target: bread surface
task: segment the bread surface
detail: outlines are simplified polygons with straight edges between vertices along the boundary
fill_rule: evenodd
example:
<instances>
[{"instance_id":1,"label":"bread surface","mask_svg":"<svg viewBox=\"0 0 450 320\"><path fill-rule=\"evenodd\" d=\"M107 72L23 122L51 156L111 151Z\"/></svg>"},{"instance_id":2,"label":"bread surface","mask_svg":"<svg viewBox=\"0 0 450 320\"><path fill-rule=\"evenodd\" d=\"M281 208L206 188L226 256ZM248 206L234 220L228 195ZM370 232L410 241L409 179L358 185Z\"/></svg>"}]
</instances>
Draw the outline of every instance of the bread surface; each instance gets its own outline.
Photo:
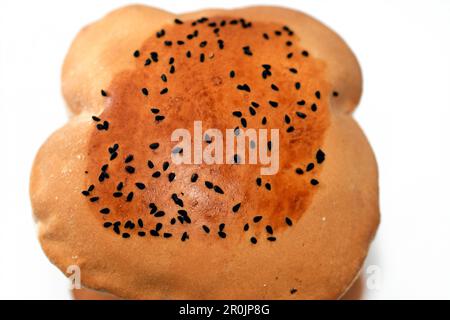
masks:
<instances>
[{"instance_id":1,"label":"bread surface","mask_svg":"<svg viewBox=\"0 0 450 320\"><path fill-rule=\"evenodd\" d=\"M276 7L254 7L232 10L208 10L179 15L144 6L130 6L116 10L97 22L82 29L72 44L63 67L62 88L71 116L68 122L48 139L37 154L31 174L30 192L41 244L49 259L64 272L72 265L80 266L83 286L122 298L145 299L334 299L342 296L357 277L379 222L377 165L370 146L351 114L359 102L362 85L361 71L354 55L342 39L320 22L300 12ZM170 162L173 145L169 137L176 128L192 128L194 121L202 121L203 128L276 128L280 130L280 168L276 175L262 176L258 165L241 164L227 165L177 165ZM269 64L270 75L263 75Z\"/></svg>"}]
</instances>

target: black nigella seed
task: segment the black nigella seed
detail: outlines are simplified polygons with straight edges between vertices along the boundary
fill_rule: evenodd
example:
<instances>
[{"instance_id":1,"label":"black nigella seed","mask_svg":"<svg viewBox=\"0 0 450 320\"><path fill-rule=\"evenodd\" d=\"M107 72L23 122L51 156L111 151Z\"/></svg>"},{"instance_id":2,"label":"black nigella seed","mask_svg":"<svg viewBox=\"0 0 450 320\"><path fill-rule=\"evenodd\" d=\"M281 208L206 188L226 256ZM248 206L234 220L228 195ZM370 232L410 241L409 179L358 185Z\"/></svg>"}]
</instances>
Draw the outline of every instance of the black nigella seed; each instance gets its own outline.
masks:
<instances>
[{"instance_id":1,"label":"black nigella seed","mask_svg":"<svg viewBox=\"0 0 450 320\"><path fill-rule=\"evenodd\" d=\"M164 120L165 118L166 117L162 115L159 115L155 116L155 121L159 122Z\"/></svg>"},{"instance_id":2,"label":"black nigella seed","mask_svg":"<svg viewBox=\"0 0 450 320\"><path fill-rule=\"evenodd\" d=\"M292 42L291 41L287 41L286 44L286 46L292 46Z\"/></svg>"},{"instance_id":3,"label":"black nigella seed","mask_svg":"<svg viewBox=\"0 0 450 320\"><path fill-rule=\"evenodd\" d=\"M123 233L122 236L124 238L130 238L130 234L128 233Z\"/></svg>"},{"instance_id":4,"label":"black nigella seed","mask_svg":"<svg viewBox=\"0 0 450 320\"><path fill-rule=\"evenodd\" d=\"M297 105L302 106L306 104L305 100L299 100L301 101L297 101Z\"/></svg>"},{"instance_id":5,"label":"black nigella seed","mask_svg":"<svg viewBox=\"0 0 450 320\"><path fill-rule=\"evenodd\" d=\"M161 224L163 223L157 223L155 227L156 232L157 231L160 231L163 225Z\"/></svg>"},{"instance_id":6,"label":"black nigella seed","mask_svg":"<svg viewBox=\"0 0 450 320\"><path fill-rule=\"evenodd\" d=\"M216 42L218 42L218 45L220 49L224 49L224 41L220 39Z\"/></svg>"},{"instance_id":7,"label":"black nigella seed","mask_svg":"<svg viewBox=\"0 0 450 320\"><path fill-rule=\"evenodd\" d=\"M226 233L222 231L219 231L218 233L219 237L224 238L226 238Z\"/></svg>"},{"instance_id":8,"label":"black nigella seed","mask_svg":"<svg viewBox=\"0 0 450 320\"><path fill-rule=\"evenodd\" d=\"M258 108L260 105L256 102L252 101L251 104L253 107Z\"/></svg>"},{"instance_id":9,"label":"black nigella seed","mask_svg":"<svg viewBox=\"0 0 450 320\"><path fill-rule=\"evenodd\" d=\"M181 242L182 240L183 242L188 239L189 239L188 233L186 232L184 232L181 238Z\"/></svg>"},{"instance_id":10,"label":"black nigella seed","mask_svg":"<svg viewBox=\"0 0 450 320\"><path fill-rule=\"evenodd\" d=\"M269 35L267 33L263 33L263 38L267 40L269 39Z\"/></svg>"},{"instance_id":11,"label":"black nigella seed","mask_svg":"<svg viewBox=\"0 0 450 320\"><path fill-rule=\"evenodd\" d=\"M200 56L200 61L202 64L205 60L205 56L204 53L201 53Z\"/></svg>"},{"instance_id":12,"label":"black nigella seed","mask_svg":"<svg viewBox=\"0 0 450 320\"><path fill-rule=\"evenodd\" d=\"M165 171L169 168L169 162L165 161L162 166L164 172Z\"/></svg>"},{"instance_id":13,"label":"black nigella seed","mask_svg":"<svg viewBox=\"0 0 450 320\"><path fill-rule=\"evenodd\" d=\"M108 228L112 226L112 223L110 222L106 222L102 225L106 228Z\"/></svg>"},{"instance_id":14,"label":"black nigella seed","mask_svg":"<svg viewBox=\"0 0 450 320\"><path fill-rule=\"evenodd\" d=\"M218 186L214 186L214 190L215 192L220 194L224 194L224 191Z\"/></svg>"},{"instance_id":15,"label":"black nigella seed","mask_svg":"<svg viewBox=\"0 0 450 320\"><path fill-rule=\"evenodd\" d=\"M118 198L122 196L124 194L121 192L114 192L113 195L113 197Z\"/></svg>"},{"instance_id":16,"label":"black nigella seed","mask_svg":"<svg viewBox=\"0 0 450 320\"><path fill-rule=\"evenodd\" d=\"M139 218L138 221L139 228L140 226L142 229L143 225L143 222L141 218Z\"/></svg>"},{"instance_id":17,"label":"black nigella seed","mask_svg":"<svg viewBox=\"0 0 450 320\"><path fill-rule=\"evenodd\" d=\"M265 186L266 189L270 191L271 189L271 184L270 183L266 183Z\"/></svg>"},{"instance_id":18,"label":"black nigella seed","mask_svg":"<svg viewBox=\"0 0 450 320\"><path fill-rule=\"evenodd\" d=\"M249 225L247 222L244 226L243 230L245 231L245 232L249 230Z\"/></svg>"},{"instance_id":19,"label":"black nigella seed","mask_svg":"<svg viewBox=\"0 0 450 320\"><path fill-rule=\"evenodd\" d=\"M207 41L203 41L201 42L200 42L199 46L202 48L206 47L207 43Z\"/></svg>"},{"instance_id":20,"label":"black nigella seed","mask_svg":"<svg viewBox=\"0 0 450 320\"><path fill-rule=\"evenodd\" d=\"M286 124L289 124L291 121L290 117L287 115L285 115L284 120Z\"/></svg>"},{"instance_id":21,"label":"black nigella seed","mask_svg":"<svg viewBox=\"0 0 450 320\"><path fill-rule=\"evenodd\" d=\"M225 227L225 224L223 223L222 222L219 226L219 231L223 231Z\"/></svg>"},{"instance_id":22,"label":"black nigella seed","mask_svg":"<svg viewBox=\"0 0 450 320\"><path fill-rule=\"evenodd\" d=\"M293 126L289 126L286 131L289 133L293 132L295 129Z\"/></svg>"},{"instance_id":23,"label":"black nigella seed","mask_svg":"<svg viewBox=\"0 0 450 320\"><path fill-rule=\"evenodd\" d=\"M319 183L319 181L315 179L311 179L310 183L314 186L318 185Z\"/></svg>"},{"instance_id":24,"label":"black nigella seed","mask_svg":"<svg viewBox=\"0 0 450 320\"><path fill-rule=\"evenodd\" d=\"M170 57L169 60L169 64L172 65L175 61L174 57Z\"/></svg>"},{"instance_id":25,"label":"black nigella seed","mask_svg":"<svg viewBox=\"0 0 450 320\"><path fill-rule=\"evenodd\" d=\"M237 89L240 90L248 92L252 92L251 91L250 87L246 84L242 84L244 85L237 85Z\"/></svg>"},{"instance_id":26,"label":"black nigella seed","mask_svg":"<svg viewBox=\"0 0 450 320\"><path fill-rule=\"evenodd\" d=\"M253 222L256 223L260 222L262 220L262 216L256 216L253 218Z\"/></svg>"},{"instance_id":27,"label":"black nigella seed","mask_svg":"<svg viewBox=\"0 0 450 320\"><path fill-rule=\"evenodd\" d=\"M262 122L260 122L264 125L268 124L267 123L267 119L268 118L264 117L262 118Z\"/></svg>"},{"instance_id":28,"label":"black nigella seed","mask_svg":"<svg viewBox=\"0 0 450 320\"><path fill-rule=\"evenodd\" d=\"M256 184L259 186L263 185L262 184L262 179L261 178L257 178L256 180Z\"/></svg>"},{"instance_id":29,"label":"black nigella seed","mask_svg":"<svg viewBox=\"0 0 450 320\"><path fill-rule=\"evenodd\" d=\"M131 166L126 166L125 169L129 174L131 174L135 173L135 168Z\"/></svg>"},{"instance_id":30,"label":"black nigella seed","mask_svg":"<svg viewBox=\"0 0 450 320\"><path fill-rule=\"evenodd\" d=\"M181 20L177 18L174 20L175 24L183 24L183 20L182 22Z\"/></svg>"},{"instance_id":31,"label":"black nigella seed","mask_svg":"<svg viewBox=\"0 0 450 320\"><path fill-rule=\"evenodd\" d=\"M175 218L171 218L170 223L172 225L174 225L176 223L176 219Z\"/></svg>"},{"instance_id":32,"label":"black nigella seed","mask_svg":"<svg viewBox=\"0 0 450 320\"><path fill-rule=\"evenodd\" d=\"M210 232L209 226L208 228L206 225L203 225L202 227L205 232L208 233Z\"/></svg>"},{"instance_id":33,"label":"black nigella seed","mask_svg":"<svg viewBox=\"0 0 450 320\"><path fill-rule=\"evenodd\" d=\"M158 53L156 52L151 52L150 54L151 58L154 62L158 62L159 58L158 57Z\"/></svg>"},{"instance_id":34,"label":"black nigella seed","mask_svg":"<svg viewBox=\"0 0 450 320\"><path fill-rule=\"evenodd\" d=\"M229 73L230 78L234 78L235 76L235 71L231 70L233 71L230 71L230 75Z\"/></svg>"},{"instance_id":35,"label":"black nigella seed","mask_svg":"<svg viewBox=\"0 0 450 320\"><path fill-rule=\"evenodd\" d=\"M235 154L233 157L233 160L235 164L239 164L240 163L240 159L239 155Z\"/></svg>"},{"instance_id":36,"label":"black nigella seed","mask_svg":"<svg viewBox=\"0 0 450 320\"><path fill-rule=\"evenodd\" d=\"M304 113L297 111L296 114L299 118L304 119L308 116Z\"/></svg>"},{"instance_id":37,"label":"black nigella seed","mask_svg":"<svg viewBox=\"0 0 450 320\"><path fill-rule=\"evenodd\" d=\"M291 59L293 57L293 53L291 52L289 53L288 53L286 57L289 59Z\"/></svg>"},{"instance_id":38,"label":"black nigella seed","mask_svg":"<svg viewBox=\"0 0 450 320\"><path fill-rule=\"evenodd\" d=\"M153 143L149 145L150 149L155 150L159 147L159 143Z\"/></svg>"},{"instance_id":39,"label":"black nigella seed","mask_svg":"<svg viewBox=\"0 0 450 320\"><path fill-rule=\"evenodd\" d=\"M157 38L163 37L165 35L165 31L166 30L162 29L156 33Z\"/></svg>"},{"instance_id":40,"label":"black nigella seed","mask_svg":"<svg viewBox=\"0 0 450 320\"><path fill-rule=\"evenodd\" d=\"M82 190L82 194L85 196L89 196L89 191L85 191L87 190L83 191Z\"/></svg>"},{"instance_id":41,"label":"black nigella seed","mask_svg":"<svg viewBox=\"0 0 450 320\"><path fill-rule=\"evenodd\" d=\"M141 190L145 189L145 184L140 182L136 182L138 183L135 183L136 187Z\"/></svg>"},{"instance_id":42,"label":"black nigella seed","mask_svg":"<svg viewBox=\"0 0 450 320\"><path fill-rule=\"evenodd\" d=\"M205 181L205 185L208 189L212 189L214 187L213 183L209 182L210 181Z\"/></svg>"},{"instance_id":43,"label":"black nigella seed","mask_svg":"<svg viewBox=\"0 0 450 320\"><path fill-rule=\"evenodd\" d=\"M131 202L133 198L134 194L135 193L131 192L127 195L126 201L129 202Z\"/></svg>"},{"instance_id":44,"label":"black nigella seed","mask_svg":"<svg viewBox=\"0 0 450 320\"><path fill-rule=\"evenodd\" d=\"M96 122L98 122L102 120L100 118L96 116L92 116L92 119Z\"/></svg>"},{"instance_id":45,"label":"black nigella seed","mask_svg":"<svg viewBox=\"0 0 450 320\"><path fill-rule=\"evenodd\" d=\"M301 175L305 172L300 168L298 168L295 170L297 174Z\"/></svg>"},{"instance_id":46,"label":"black nigella seed","mask_svg":"<svg viewBox=\"0 0 450 320\"><path fill-rule=\"evenodd\" d=\"M138 234L138 236L143 237L147 234L143 231L139 231Z\"/></svg>"},{"instance_id":47,"label":"black nigella seed","mask_svg":"<svg viewBox=\"0 0 450 320\"><path fill-rule=\"evenodd\" d=\"M303 49L302 54L303 56L308 57L309 55L308 51L304 50Z\"/></svg>"},{"instance_id":48,"label":"black nigella seed","mask_svg":"<svg viewBox=\"0 0 450 320\"><path fill-rule=\"evenodd\" d=\"M270 152L272 148L272 142L270 141L267 142L267 147Z\"/></svg>"},{"instance_id":49,"label":"black nigella seed","mask_svg":"<svg viewBox=\"0 0 450 320\"><path fill-rule=\"evenodd\" d=\"M107 92L105 90L101 90L101 94L103 97L107 97Z\"/></svg>"},{"instance_id":50,"label":"black nigella seed","mask_svg":"<svg viewBox=\"0 0 450 320\"><path fill-rule=\"evenodd\" d=\"M251 237L250 241L251 241L252 244L256 244L257 243L257 239L255 237Z\"/></svg>"},{"instance_id":51,"label":"black nigella seed","mask_svg":"<svg viewBox=\"0 0 450 320\"><path fill-rule=\"evenodd\" d=\"M317 110L317 106L314 102L311 106L311 110L314 112L318 111Z\"/></svg>"},{"instance_id":52,"label":"black nigella seed","mask_svg":"<svg viewBox=\"0 0 450 320\"><path fill-rule=\"evenodd\" d=\"M273 236L269 237L268 236L267 240L272 242L275 241L276 241L276 237L271 237Z\"/></svg>"},{"instance_id":53,"label":"black nigella seed","mask_svg":"<svg viewBox=\"0 0 450 320\"><path fill-rule=\"evenodd\" d=\"M165 214L165 212L163 211L159 211L155 213L154 216L155 217L159 218L164 216Z\"/></svg>"},{"instance_id":54,"label":"black nigella seed","mask_svg":"<svg viewBox=\"0 0 450 320\"><path fill-rule=\"evenodd\" d=\"M241 123L244 128L248 127L247 126L247 122L245 118L241 118Z\"/></svg>"},{"instance_id":55,"label":"black nigella seed","mask_svg":"<svg viewBox=\"0 0 450 320\"><path fill-rule=\"evenodd\" d=\"M95 202L99 200L99 197L95 196L97 197L92 197L88 200L90 200L90 202Z\"/></svg>"},{"instance_id":56,"label":"black nigella seed","mask_svg":"<svg viewBox=\"0 0 450 320\"><path fill-rule=\"evenodd\" d=\"M147 164L150 169L153 169L154 167L154 165L152 161L150 160L148 160Z\"/></svg>"},{"instance_id":57,"label":"black nigella seed","mask_svg":"<svg viewBox=\"0 0 450 320\"><path fill-rule=\"evenodd\" d=\"M163 95L167 93L168 92L168 88L163 88L160 92L161 95Z\"/></svg>"},{"instance_id":58,"label":"black nigella seed","mask_svg":"<svg viewBox=\"0 0 450 320\"><path fill-rule=\"evenodd\" d=\"M134 157L133 155L128 155L125 160L125 163L129 163L129 162L133 161Z\"/></svg>"},{"instance_id":59,"label":"black nigella seed","mask_svg":"<svg viewBox=\"0 0 450 320\"><path fill-rule=\"evenodd\" d=\"M332 95L335 97L338 97L339 95L340 94L336 91L333 91Z\"/></svg>"},{"instance_id":60,"label":"black nigella seed","mask_svg":"<svg viewBox=\"0 0 450 320\"><path fill-rule=\"evenodd\" d=\"M252 107L250 105L249 110L250 114L253 116L257 115L256 114L256 110Z\"/></svg>"},{"instance_id":61,"label":"black nigella seed","mask_svg":"<svg viewBox=\"0 0 450 320\"><path fill-rule=\"evenodd\" d=\"M279 89L275 84L271 84L271 86L272 90L277 91L279 91Z\"/></svg>"},{"instance_id":62,"label":"black nigella seed","mask_svg":"<svg viewBox=\"0 0 450 320\"><path fill-rule=\"evenodd\" d=\"M315 94L316 98L319 99L321 98L321 94L320 91L316 91Z\"/></svg>"},{"instance_id":63,"label":"black nigella seed","mask_svg":"<svg viewBox=\"0 0 450 320\"><path fill-rule=\"evenodd\" d=\"M177 147L176 147L172 150L172 154L182 154L183 152L183 148Z\"/></svg>"},{"instance_id":64,"label":"black nigella seed","mask_svg":"<svg viewBox=\"0 0 450 320\"><path fill-rule=\"evenodd\" d=\"M150 65L151 63L151 59L149 58L147 59L146 60L144 64L146 66Z\"/></svg>"},{"instance_id":65,"label":"black nigella seed","mask_svg":"<svg viewBox=\"0 0 450 320\"><path fill-rule=\"evenodd\" d=\"M159 234L156 230L150 230L150 233L151 235L156 237L160 235Z\"/></svg>"},{"instance_id":66,"label":"black nigella seed","mask_svg":"<svg viewBox=\"0 0 450 320\"><path fill-rule=\"evenodd\" d=\"M163 43L167 46L172 46L172 41L168 40L167 40Z\"/></svg>"},{"instance_id":67,"label":"black nigella seed","mask_svg":"<svg viewBox=\"0 0 450 320\"><path fill-rule=\"evenodd\" d=\"M289 71L294 74L297 74L298 73L297 69L293 68L289 68Z\"/></svg>"},{"instance_id":68,"label":"black nigella seed","mask_svg":"<svg viewBox=\"0 0 450 320\"><path fill-rule=\"evenodd\" d=\"M159 178L161 175L162 174L158 171L157 171L153 173L152 176L154 178Z\"/></svg>"},{"instance_id":69,"label":"black nigella seed","mask_svg":"<svg viewBox=\"0 0 450 320\"><path fill-rule=\"evenodd\" d=\"M242 112L238 111L234 111L232 114L233 116L241 118L239 117L242 117Z\"/></svg>"},{"instance_id":70,"label":"black nigella seed","mask_svg":"<svg viewBox=\"0 0 450 320\"><path fill-rule=\"evenodd\" d=\"M133 54L135 58L138 58L140 56L140 52L141 51L137 50L136 51L135 50Z\"/></svg>"},{"instance_id":71,"label":"black nigella seed","mask_svg":"<svg viewBox=\"0 0 450 320\"><path fill-rule=\"evenodd\" d=\"M94 190L95 188L95 186L94 185L90 185L87 191L90 192Z\"/></svg>"},{"instance_id":72,"label":"black nigella seed","mask_svg":"<svg viewBox=\"0 0 450 320\"><path fill-rule=\"evenodd\" d=\"M287 218L286 216L285 221L288 226L292 226L292 222L290 218L288 216Z\"/></svg>"},{"instance_id":73,"label":"black nigella seed","mask_svg":"<svg viewBox=\"0 0 450 320\"><path fill-rule=\"evenodd\" d=\"M242 203L237 203L239 204L234 205L232 209L233 212L235 213L239 211L241 204Z\"/></svg>"},{"instance_id":74,"label":"black nigella seed","mask_svg":"<svg viewBox=\"0 0 450 320\"><path fill-rule=\"evenodd\" d=\"M249 46L245 46L242 48L245 55L251 56L253 55Z\"/></svg>"},{"instance_id":75,"label":"black nigella seed","mask_svg":"<svg viewBox=\"0 0 450 320\"><path fill-rule=\"evenodd\" d=\"M164 74L161 75L161 79L163 82L167 82L167 76Z\"/></svg>"},{"instance_id":76,"label":"black nigella seed","mask_svg":"<svg viewBox=\"0 0 450 320\"><path fill-rule=\"evenodd\" d=\"M164 233L163 236L164 238L168 238L172 237L172 234L170 233Z\"/></svg>"},{"instance_id":77,"label":"black nigella seed","mask_svg":"<svg viewBox=\"0 0 450 320\"><path fill-rule=\"evenodd\" d=\"M266 228L267 233L272 234L273 234L273 228L269 225L267 225Z\"/></svg>"},{"instance_id":78,"label":"black nigella seed","mask_svg":"<svg viewBox=\"0 0 450 320\"><path fill-rule=\"evenodd\" d=\"M160 110L156 108L152 108L151 111L153 114L157 114L161 111Z\"/></svg>"},{"instance_id":79,"label":"black nigella seed","mask_svg":"<svg viewBox=\"0 0 450 320\"><path fill-rule=\"evenodd\" d=\"M319 149L316 154L316 159L318 164L321 164L325 159L325 153L321 150Z\"/></svg>"},{"instance_id":80,"label":"black nigella seed","mask_svg":"<svg viewBox=\"0 0 450 320\"><path fill-rule=\"evenodd\" d=\"M274 34L278 36L281 36L282 34L282 32L278 30L277 30L273 32L275 33Z\"/></svg>"},{"instance_id":81,"label":"black nigella seed","mask_svg":"<svg viewBox=\"0 0 450 320\"><path fill-rule=\"evenodd\" d=\"M175 72L175 66L172 65L170 68L169 72L172 74Z\"/></svg>"},{"instance_id":82,"label":"black nigella seed","mask_svg":"<svg viewBox=\"0 0 450 320\"><path fill-rule=\"evenodd\" d=\"M110 209L108 208L104 208L100 210L100 213L105 214L109 214L110 213Z\"/></svg>"},{"instance_id":83,"label":"black nigella seed","mask_svg":"<svg viewBox=\"0 0 450 320\"><path fill-rule=\"evenodd\" d=\"M301 87L301 83L300 82L296 82L295 85L296 90L299 90Z\"/></svg>"},{"instance_id":84,"label":"black nigella seed","mask_svg":"<svg viewBox=\"0 0 450 320\"><path fill-rule=\"evenodd\" d=\"M273 107L275 108L278 107L278 102L274 101L269 101L269 104Z\"/></svg>"},{"instance_id":85,"label":"black nigella seed","mask_svg":"<svg viewBox=\"0 0 450 320\"><path fill-rule=\"evenodd\" d=\"M195 173L193 174L192 174L191 178L191 182L193 182L193 183L197 181L199 176L197 176L199 175Z\"/></svg>"},{"instance_id":86,"label":"black nigella seed","mask_svg":"<svg viewBox=\"0 0 450 320\"><path fill-rule=\"evenodd\" d=\"M306 171L310 171L314 169L314 164L313 163L309 163L306 168Z\"/></svg>"}]
</instances>

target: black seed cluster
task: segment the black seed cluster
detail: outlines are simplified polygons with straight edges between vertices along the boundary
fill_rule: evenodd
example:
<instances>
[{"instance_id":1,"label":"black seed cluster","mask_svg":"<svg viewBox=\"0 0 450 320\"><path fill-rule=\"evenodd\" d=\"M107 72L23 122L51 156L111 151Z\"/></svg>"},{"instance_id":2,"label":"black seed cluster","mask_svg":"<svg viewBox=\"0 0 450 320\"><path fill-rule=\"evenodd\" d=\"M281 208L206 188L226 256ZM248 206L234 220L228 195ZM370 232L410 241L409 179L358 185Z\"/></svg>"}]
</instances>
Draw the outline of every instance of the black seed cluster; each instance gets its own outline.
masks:
<instances>
[{"instance_id":1,"label":"black seed cluster","mask_svg":"<svg viewBox=\"0 0 450 320\"><path fill-rule=\"evenodd\" d=\"M267 114L271 108L282 111L281 120L284 124L286 133L296 135L296 128L302 125L301 120L309 121L307 108L317 113L322 94L320 90L314 90L314 102L302 99L301 69L291 64L295 57L305 58L310 56L307 50L295 51L293 38L286 38L295 34L287 25L281 28L262 33L262 38L269 43L273 41L281 41L286 50L279 59L287 59L281 68L277 68L277 63L272 66L268 60L257 67L270 93L266 101L253 101L244 103L244 109L231 111L231 115L239 121L234 134L240 135L240 127L246 128L255 121L265 126L269 118L272 124L272 115ZM137 62L150 70L156 66L165 65L165 69L158 73L160 87L154 89L142 84L138 89L147 103L151 103L153 97L157 95L172 97L170 86L180 66L176 64L181 59L194 59L199 63L205 63L214 58L218 50L228 50L225 41L221 36L223 28L232 26L248 29L252 27L252 23L243 19L212 21L205 16L194 21L185 22L177 18L173 20L175 26L189 25L193 29L181 38L173 38L171 32L161 29L155 33L164 49L160 51L144 52L140 50L129 51ZM174 237L184 242L190 239L190 232L186 231L176 235L168 228L176 224L187 225L191 224L191 218L186 209L182 190L171 194L170 198L178 209L177 213L161 210L153 201L149 205L149 215L159 220L152 229L144 230L144 223L142 219L122 221L106 221L102 225L127 240L136 234L140 237L150 236L168 239ZM117 201L132 202L135 194L154 188L152 180L130 181L126 178L117 184L111 195ZM175 187L186 176L177 173L167 160L161 164L154 159L155 163L151 160L147 160L147 165L151 172L146 174L153 178L167 177L167 181ZM319 182L314 172L325 160L325 154L320 148L308 163L296 164L295 175L305 177L311 186L317 186ZM119 154L119 145L115 143L108 150L109 162L119 158L113 163L122 165L122 169L130 176L142 168L137 164L133 154ZM259 225L265 232L265 239L270 242L276 241L274 228L266 222L263 215L254 215L249 223L244 223L243 232L248 232ZM235 70L235 66L231 66L228 75L217 75L232 82L233 88L247 94L241 95L245 99L250 98L252 94L251 83L233 82L242 75ZM91 185L80 193L92 203L99 203L98 211L105 217L110 217L112 210L94 193L95 185ZM289 107L281 95L286 89L291 92L294 88L299 95L294 112L283 111ZM167 122L163 106L149 108L153 119L152 125L164 126ZM258 50L250 45L243 42L240 53L247 62L259 57ZM201 229L206 234L210 234L212 230L217 230L217 236L222 239L226 239L225 223L220 223L218 227L202 225ZM213 192L213 197L226 194L219 185L204 179L204 186ZM99 131L108 131L110 123L98 116L91 117ZM108 170L109 164L103 163L98 177L99 183L105 183L111 178ZM271 191L274 186L268 181L263 181L261 177L256 177L256 187ZM148 144L151 154L157 154L160 147L160 142L152 142ZM242 198L230 208L233 213L237 215L244 203ZM202 25L215 35L216 40L212 41L203 39L205 32ZM183 56L173 55L173 49L181 47L187 48L190 43L190 50L183 50ZM257 244L261 233L257 230L249 239L251 244ZM192 183L197 183L200 179L199 173L192 173L187 179ZM272 74L278 74L287 80L275 83L271 80ZM291 218L284 216L284 223L290 228L293 224ZM233 161L237 164L241 162L239 154L234 154ZM174 148L172 154L182 154L184 149ZM100 92L102 97L111 97L103 88ZM211 137L204 136L206 144L212 142ZM339 97L338 91L332 91L332 97ZM272 143L268 140L268 150L272 150ZM297 289L292 289L290 293L295 293ZM168 222L164 225L166 218Z\"/></svg>"}]
</instances>

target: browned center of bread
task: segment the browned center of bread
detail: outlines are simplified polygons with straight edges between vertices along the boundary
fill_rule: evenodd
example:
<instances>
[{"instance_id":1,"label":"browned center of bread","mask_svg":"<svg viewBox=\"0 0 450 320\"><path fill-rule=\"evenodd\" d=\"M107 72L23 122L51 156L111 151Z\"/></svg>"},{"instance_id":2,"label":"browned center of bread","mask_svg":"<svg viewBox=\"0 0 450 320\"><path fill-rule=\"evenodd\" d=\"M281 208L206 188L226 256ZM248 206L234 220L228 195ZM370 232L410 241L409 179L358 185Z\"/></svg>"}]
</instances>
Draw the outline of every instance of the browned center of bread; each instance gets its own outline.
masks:
<instances>
[{"instance_id":1,"label":"browned center of bread","mask_svg":"<svg viewBox=\"0 0 450 320\"><path fill-rule=\"evenodd\" d=\"M315 191L321 187L320 168L324 165L325 151L320 148L329 120L328 99L331 93L323 71L323 64L301 45L301 35L294 34L288 27L269 23L255 23L231 17L213 17L190 21L177 20L146 40L140 48L130 48L130 58L136 61L135 68L116 76L109 88L102 88L106 107L102 114L94 115L90 140L89 159L85 177L84 201L91 201L92 211L110 232L124 238L145 237L148 242L154 237L164 237L171 241L195 241L205 234L217 241L226 241L234 236L254 244L260 241L275 241L278 234L296 222L308 206ZM280 167L277 175L265 176L260 175L260 165L243 164L221 165L177 165L171 162L171 154L176 143L171 141L171 133L178 128L193 130L193 121L202 121L203 129L216 128L223 131L235 128L280 129Z\"/></svg>"}]
</instances>

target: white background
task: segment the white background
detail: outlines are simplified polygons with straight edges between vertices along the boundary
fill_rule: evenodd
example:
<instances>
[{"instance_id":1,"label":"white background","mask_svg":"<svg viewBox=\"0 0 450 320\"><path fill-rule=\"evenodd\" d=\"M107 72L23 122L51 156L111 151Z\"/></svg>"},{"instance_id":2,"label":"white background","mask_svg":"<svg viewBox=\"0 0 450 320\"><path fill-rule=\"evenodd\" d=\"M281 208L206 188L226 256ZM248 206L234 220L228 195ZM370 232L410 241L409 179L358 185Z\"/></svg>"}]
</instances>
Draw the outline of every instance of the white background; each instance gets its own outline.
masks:
<instances>
[{"instance_id":1,"label":"white background","mask_svg":"<svg viewBox=\"0 0 450 320\"><path fill-rule=\"evenodd\" d=\"M381 286L377 290L364 289L363 298L374 299L450 298L450 142L450 1L242 1L165 1L141 1L178 13L209 7L236 7L253 4L280 4L304 11L324 22L340 34L355 52L362 66L364 78L364 95L355 116L367 135L375 151L379 162L382 222L366 264L379 266L382 274ZM73 38L81 27L127 2L118 0L100 1L73 0L69 1L10 1L0 0L0 204L0 299L30 298L47 299L69 299L67 279L46 259L37 241L28 198L28 179L33 158L38 148L53 131L64 124L67 117L60 91L60 72L63 59Z\"/></svg>"}]
</instances>

